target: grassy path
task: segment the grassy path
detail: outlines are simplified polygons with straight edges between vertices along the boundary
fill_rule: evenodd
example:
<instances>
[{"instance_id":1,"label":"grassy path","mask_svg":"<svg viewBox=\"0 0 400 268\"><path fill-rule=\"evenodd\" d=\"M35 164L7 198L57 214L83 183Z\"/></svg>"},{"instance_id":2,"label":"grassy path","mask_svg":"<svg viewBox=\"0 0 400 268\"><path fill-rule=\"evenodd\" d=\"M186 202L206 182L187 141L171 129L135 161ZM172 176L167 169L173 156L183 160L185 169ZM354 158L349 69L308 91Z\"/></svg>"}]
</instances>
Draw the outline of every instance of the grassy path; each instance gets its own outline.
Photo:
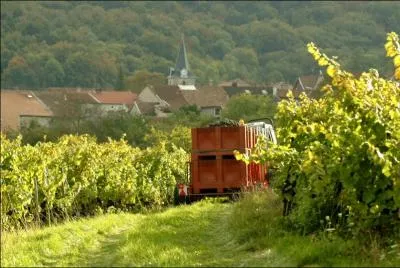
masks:
<instances>
[{"instance_id":1,"label":"grassy path","mask_svg":"<svg viewBox=\"0 0 400 268\"><path fill-rule=\"evenodd\" d=\"M270 250L258 251L249 251L246 245L239 246L233 239L228 229L229 216L232 208L232 204L202 202L189 206L175 207L160 213L144 215L124 214L105 215L91 219L85 219L39 230L26 232L2 235L2 266L100 266L104 267L115 266L258 266L273 266L276 259ZM281 258L278 266L284 265Z\"/></svg>"},{"instance_id":2,"label":"grassy path","mask_svg":"<svg viewBox=\"0 0 400 268\"><path fill-rule=\"evenodd\" d=\"M279 220L280 210L273 200L264 195L254 195L235 204L204 201L188 206L173 207L159 213L143 214L131 214L125 213L104 215L89 219L83 219L37 230L15 233L2 233L1 242L2 250L1 266L35 267L40 266L110 267L115 266L155 266L159 267L170 266L247 267L252 266L259 267L263 266L294 267L311 266L318 267L384 267L400 267L400 251L395 248L385 252L376 247L365 248L356 241L327 236L303 236L285 231Z\"/></svg>"}]
</instances>

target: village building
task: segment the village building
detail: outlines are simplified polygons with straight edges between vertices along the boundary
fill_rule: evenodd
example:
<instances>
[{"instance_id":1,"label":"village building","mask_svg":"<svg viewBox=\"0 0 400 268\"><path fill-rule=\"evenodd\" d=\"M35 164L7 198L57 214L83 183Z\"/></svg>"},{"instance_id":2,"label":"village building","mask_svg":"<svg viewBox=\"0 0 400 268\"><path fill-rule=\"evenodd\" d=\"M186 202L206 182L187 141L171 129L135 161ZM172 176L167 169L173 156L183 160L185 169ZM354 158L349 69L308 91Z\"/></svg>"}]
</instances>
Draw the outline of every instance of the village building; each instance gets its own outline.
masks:
<instances>
[{"instance_id":1,"label":"village building","mask_svg":"<svg viewBox=\"0 0 400 268\"><path fill-rule=\"evenodd\" d=\"M201 113L219 117L222 109L225 105L229 98L229 97L222 87L211 86L207 86L196 88L195 83L195 77L190 68L187 53L183 36L179 49L175 68L171 68L170 74L168 76L168 85L147 86L139 93L137 102L139 110L147 109L149 111L152 104L154 108L152 112L158 117L165 117L184 106L195 105L200 109Z\"/></svg>"},{"instance_id":2,"label":"village building","mask_svg":"<svg viewBox=\"0 0 400 268\"><path fill-rule=\"evenodd\" d=\"M271 94L271 90L268 90L269 86L267 85L258 85L254 83L250 83L241 79L237 78L229 81L225 81L221 82L218 86L224 89L227 94L231 97L235 95L239 95L245 93L247 93L257 95L264 95Z\"/></svg>"},{"instance_id":3,"label":"village building","mask_svg":"<svg viewBox=\"0 0 400 268\"><path fill-rule=\"evenodd\" d=\"M100 111L104 114L111 112L128 112L134 114L138 114L137 108L135 104L135 100L137 99L137 94L130 91L110 91L96 90L94 91L89 91L88 94L97 102L96 105L100 107Z\"/></svg>"},{"instance_id":4,"label":"village building","mask_svg":"<svg viewBox=\"0 0 400 268\"><path fill-rule=\"evenodd\" d=\"M222 108L225 106L229 99L228 95L222 87L209 86L205 86L195 91L183 91L181 92L187 102L191 105L195 105L200 108L201 113L212 116L219 117L221 113Z\"/></svg>"},{"instance_id":5,"label":"village building","mask_svg":"<svg viewBox=\"0 0 400 268\"><path fill-rule=\"evenodd\" d=\"M154 105L154 112L157 117L165 117L172 112L177 110L181 107L189 104L185 99L179 86L175 85L163 85L159 86L148 86L142 90L138 96L138 100L143 103L152 104Z\"/></svg>"},{"instance_id":6,"label":"village building","mask_svg":"<svg viewBox=\"0 0 400 268\"><path fill-rule=\"evenodd\" d=\"M180 89L185 90L195 90L195 81L196 79L194 75L191 71L187 55L186 48L184 40L184 36L182 34L182 38L177 57L176 63L174 68L170 68L170 72L168 78L168 85L173 86L180 86Z\"/></svg>"},{"instance_id":7,"label":"village building","mask_svg":"<svg viewBox=\"0 0 400 268\"><path fill-rule=\"evenodd\" d=\"M36 121L40 125L44 126L48 126L53 116L53 112L37 97L33 91L19 90L10 90L2 89L0 93L1 103L1 131L5 132L6 131L12 130L16 131L20 129L25 126L29 126L30 122Z\"/></svg>"},{"instance_id":8,"label":"village building","mask_svg":"<svg viewBox=\"0 0 400 268\"><path fill-rule=\"evenodd\" d=\"M308 92L317 90L322 86L324 79L322 72L321 72L317 75L307 75L299 76L296 80L293 87L294 89L295 90Z\"/></svg>"}]
</instances>

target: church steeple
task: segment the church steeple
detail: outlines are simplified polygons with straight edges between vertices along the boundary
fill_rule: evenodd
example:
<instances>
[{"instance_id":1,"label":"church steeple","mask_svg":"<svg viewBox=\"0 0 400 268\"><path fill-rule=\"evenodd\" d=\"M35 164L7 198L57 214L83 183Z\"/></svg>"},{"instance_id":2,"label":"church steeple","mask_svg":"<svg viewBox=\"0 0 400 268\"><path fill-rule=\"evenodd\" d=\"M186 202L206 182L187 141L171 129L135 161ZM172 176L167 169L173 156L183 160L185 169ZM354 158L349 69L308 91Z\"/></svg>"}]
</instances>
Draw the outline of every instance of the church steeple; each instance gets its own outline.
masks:
<instances>
[{"instance_id":1,"label":"church steeple","mask_svg":"<svg viewBox=\"0 0 400 268\"><path fill-rule=\"evenodd\" d=\"M185 69L188 71L190 71L190 69L186 51L186 48L184 40L184 36L182 33L182 41L179 49L178 56L176 62L175 70L181 70Z\"/></svg>"},{"instance_id":2,"label":"church steeple","mask_svg":"<svg viewBox=\"0 0 400 268\"><path fill-rule=\"evenodd\" d=\"M182 33L182 38L177 57L175 68L170 68L170 73L168 77L168 84L171 85L194 85L195 83L195 78L191 72L188 59L187 54L184 38L184 36Z\"/></svg>"}]
</instances>

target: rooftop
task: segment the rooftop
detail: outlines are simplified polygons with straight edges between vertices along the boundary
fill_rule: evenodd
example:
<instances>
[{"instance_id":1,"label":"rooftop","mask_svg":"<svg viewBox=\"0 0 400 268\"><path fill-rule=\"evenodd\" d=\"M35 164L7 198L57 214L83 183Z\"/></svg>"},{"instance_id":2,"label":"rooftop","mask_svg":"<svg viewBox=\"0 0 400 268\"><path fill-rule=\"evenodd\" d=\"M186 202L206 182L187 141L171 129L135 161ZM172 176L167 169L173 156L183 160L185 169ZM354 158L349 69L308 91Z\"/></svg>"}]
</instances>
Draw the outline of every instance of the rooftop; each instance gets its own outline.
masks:
<instances>
[{"instance_id":1,"label":"rooftop","mask_svg":"<svg viewBox=\"0 0 400 268\"><path fill-rule=\"evenodd\" d=\"M1 130L11 129L16 130L19 128L21 115L34 116L52 116L53 114L44 103L42 103L32 91L16 90L11 90L1 89Z\"/></svg>"}]
</instances>

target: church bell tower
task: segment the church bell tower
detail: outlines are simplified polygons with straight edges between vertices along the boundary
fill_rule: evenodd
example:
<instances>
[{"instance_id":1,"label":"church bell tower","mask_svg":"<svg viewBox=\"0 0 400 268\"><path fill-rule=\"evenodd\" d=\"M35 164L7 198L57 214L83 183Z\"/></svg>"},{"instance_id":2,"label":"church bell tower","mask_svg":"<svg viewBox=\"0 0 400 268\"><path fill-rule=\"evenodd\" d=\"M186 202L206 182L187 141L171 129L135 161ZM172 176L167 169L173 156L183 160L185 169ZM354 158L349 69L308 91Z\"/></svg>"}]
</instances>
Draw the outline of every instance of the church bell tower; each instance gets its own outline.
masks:
<instances>
[{"instance_id":1,"label":"church bell tower","mask_svg":"<svg viewBox=\"0 0 400 268\"><path fill-rule=\"evenodd\" d=\"M168 85L191 85L195 86L195 77L191 72L187 55L184 39L184 35L182 33L182 38L178 53L177 59L176 61L175 68L170 68L170 72L168 78Z\"/></svg>"}]
</instances>

